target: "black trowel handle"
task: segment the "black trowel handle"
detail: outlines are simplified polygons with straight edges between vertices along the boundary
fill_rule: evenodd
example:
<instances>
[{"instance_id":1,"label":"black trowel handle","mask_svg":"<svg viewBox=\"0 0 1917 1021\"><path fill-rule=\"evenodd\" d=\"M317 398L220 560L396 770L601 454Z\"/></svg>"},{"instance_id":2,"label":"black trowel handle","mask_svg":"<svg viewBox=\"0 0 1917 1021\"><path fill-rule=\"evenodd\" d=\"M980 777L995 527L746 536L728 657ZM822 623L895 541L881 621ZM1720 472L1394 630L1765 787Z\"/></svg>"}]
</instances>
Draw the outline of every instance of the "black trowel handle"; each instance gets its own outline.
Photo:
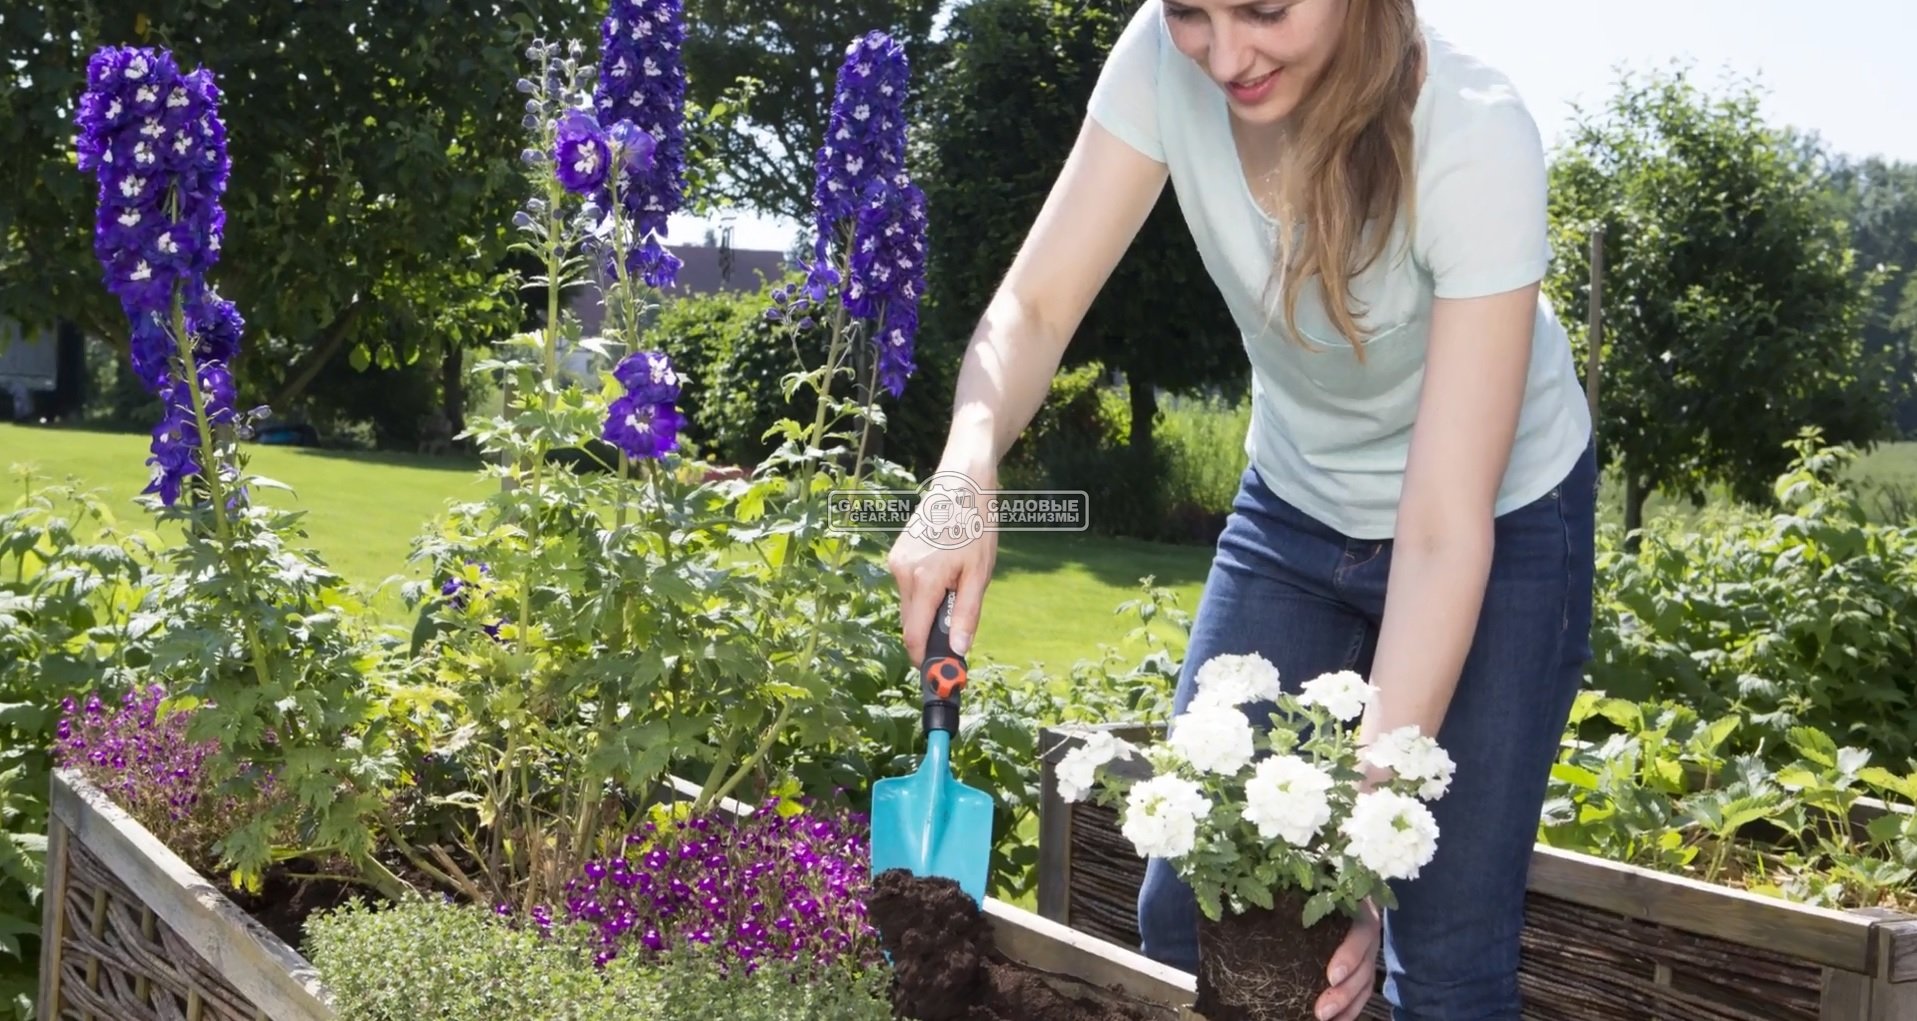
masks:
<instances>
[{"instance_id":1,"label":"black trowel handle","mask_svg":"<svg viewBox=\"0 0 1917 1021\"><path fill-rule=\"evenodd\" d=\"M927 637L925 658L920 666L923 707L923 729L928 734L935 729L957 735L961 695L967 682L967 667L965 659L952 650L950 642L951 615L956 601L956 591L948 589L934 618Z\"/></svg>"}]
</instances>

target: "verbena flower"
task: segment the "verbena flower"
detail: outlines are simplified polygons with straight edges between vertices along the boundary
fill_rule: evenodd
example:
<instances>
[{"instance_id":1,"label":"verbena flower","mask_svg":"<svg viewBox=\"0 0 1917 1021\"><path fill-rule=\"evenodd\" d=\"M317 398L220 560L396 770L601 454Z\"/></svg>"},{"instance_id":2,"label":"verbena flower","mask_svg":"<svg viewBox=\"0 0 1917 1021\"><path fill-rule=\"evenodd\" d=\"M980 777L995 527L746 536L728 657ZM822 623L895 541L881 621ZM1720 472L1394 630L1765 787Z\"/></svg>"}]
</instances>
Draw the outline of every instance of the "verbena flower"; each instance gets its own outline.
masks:
<instances>
[{"instance_id":1,"label":"verbena flower","mask_svg":"<svg viewBox=\"0 0 1917 1021\"><path fill-rule=\"evenodd\" d=\"M1304 705L1321 705L1335 717L1344 721L1358 720L1378 693L1378 688L1351 670L1325 674L1304 683L1298 702Z\"/></svg>"},{"instance_id":2,"label":"verbena flower","mask_svg":"<svg viewBox=\"0 0 1917 1021\"><path fill-rule=\"evenodd\" d=\"M628 356L615 367L614 376L627 392L611 402L603 431L603 438L634 460L659 459L674 448L684 420L675 405L681 391L680 379L666 354L644 350Z\"/></svg>"},{"instance_id":3,"label":"verbena flower","mask_svg":"<svg viewBox=\"0 0 1917 1021\"><path fill-rule=\"evenodd\" d=\"M1279 673L1274 665L1258 653L1243 654L1222 654L1213 657L1201 666L1194 677L1196 692L1190 706L1192 710L1214 705L1236 707L1255 702L1276 700L1282 692Z\"/></svg>"},{"instance_id":4,"label":"verbena flower","mask_svg":"<svg viewBox=\"0 0 1917 1021\"><path fill-rule=\"evenodd\" d=\"M773 801L741 820L726 816L698 817L660 829L652 823L626 838L623 856L589 861L565 889L567 918L592 924L597 929L601 964L626 951L655 952L692 942L718 946L724 963L741 963L749 973L766 959L826 965L849 958L870 964L877 954L874 934L866 920L863 893L870 866L867 826L863 816L802 813L784 818Z\"/></svg>"},{"instance_id":5,"label":"verbena flower","mask_svg":"<svg viewBox=\"0 0 1917 1021\"><path fill-rule=\"evenodd\" d=\"M1385 879L1414 880L1435 855L1438 826L1430 810L1414 797L1387 788L1359 793L1350 815L1340 825L1340 832L1350 839L1349 852L1363 865Z\"/></svg>"},{"instance_id":6,"label":"verbena flower","mask_svg":"<svg viewBox=\"0 0 1917 1021\"><path fill-rule=\"evenodd\" d=\"M683 0L612 0L601 26L601 60L593 97L601 125L629 121L652 138L653 149L648 160L621 161L619 195L640 240L628 257L626 270L656 288L673 286L682 262L663 247L669 219L684 202L686 148L684 118L685 93Z\"/></svg>"},{"instance_id":7,"label":"verbena flower","mask_svg":"<svg viewBox=\"0 0 1917 1021\"><path fill-rule=\"evenodd\" d=\"M1254 733L1249 719L1235 707L1211 706L1193 710L1181 715L1174 721L1169 742L1172 748L1199 773L1233 776L1251 762L1254 755Z\"/></svg>"},{"instance_id":8,"label":"verbena flower","mask_svg":"<svg viewBox=\"0 0 1917 1021\"><path fill-rule=\"evenodd\" d=\"M1252 778L1245 783L1244 819L1256 826L1260 836L1268 840L1282 840L1296 847L1305 847L1331 819L1330 791L1334 785L1333 778L1323 769L1296 755L1274 755L1259 762Z\"/></svg>"},{"instance_id":9,"label":"verbena flower","mask_svg":"<svg viewBox=\"0 0 1917 1021\"><path fill-rule=\"evenodd\" d=\"M1128 792L1126 817L1121 827L1122 834L1132 841L1140 856L1171 858L1183 856L1193 850L1199 820L1209 813L1211 805L1202 788L1195 782L1175 775L1160 775L1139 783Z\"/></svg>"},{"instance_id":10,"label":"verbena flower","mask_svg":"<svg viewBox=\"0 0 1917 1021\"><path fill-rule=\"evenodd\" d=\"M228 366L238 354L245 323L232 303L219 297L204 278L220 257L226 220L221 202L230 174L226 135L218 110L221 93L209 69L182 72L173 56L162 48L109 46L97 50L89 60L87 86L77 105L78 167L98 180L93 244L106 287L118 298L129 321L131 362L144 387L162 398L162 419L154 429L151 450L152 481L147 489L172 506L189 476L202 472L199 429L187 377L199 381L209 423L232 422L234 395ZM194 366L189 371L180 354L184 338Z\"/></svg>"},{"instance_id":11,"label":"verbena flower","mask_svg":"<svg viewBox=\"0 0 1917 1021\"><path fill-rule=\"evenodd\" d=\"M848 312L868 322L878 355L880 383L896 397L916 368L912 354L927 256L925 198L905 170L909 64L902 44L875 30L849 45L838 75L826 137L816 155L814 195L816 237L812 263L807 267L806 296L812 304L823 303L834 288ZM840 261L833 258L834 243L851 245ZM768 313L774 319L786 317L782 307Z\"/></svg>"}]
</instances>

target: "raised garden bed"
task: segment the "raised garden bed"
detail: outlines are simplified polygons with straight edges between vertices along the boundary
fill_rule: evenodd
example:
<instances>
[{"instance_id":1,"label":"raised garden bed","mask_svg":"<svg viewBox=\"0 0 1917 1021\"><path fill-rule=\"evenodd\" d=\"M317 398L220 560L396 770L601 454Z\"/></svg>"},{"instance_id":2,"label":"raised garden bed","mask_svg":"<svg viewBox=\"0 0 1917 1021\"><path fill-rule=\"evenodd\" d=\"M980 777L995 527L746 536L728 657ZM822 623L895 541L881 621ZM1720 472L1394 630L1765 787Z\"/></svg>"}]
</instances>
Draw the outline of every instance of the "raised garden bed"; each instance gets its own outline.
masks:
<instances>
[{"instance_id":1,"label":"raised garden bed","mask_svg":"<svg viewBox=\"0 0 1917 1021\"><path fill-rule=\"evenodd\" d=\"M39 1017L48 1021L338 1021L322 976L301 954L187 864L77 772L62 769L53 776ZM1195 997L1194 977L989 897L983 909L991 924L995 950L1007 960L1037 971L1040 980L1069 997L1124 1010L1149 1021L1189 1021L1198 1017L1185 1008Z\"/></svg>"},{"instance_id":2,"label":"raised garden bed","mask_svg":"<svg viewBox=\"0 0 1917 1021\"><path fill-rule=\"evenodd\" d=\"M1809 906L1539 845L1532 856L1520 976L1527 1017L1555 1021L1639 1021L1650 1017L1689 1021L1887 1021L1917 1018L1917 917L1880 910L1841 911ZM1090 803L1066 804L1057 794L1056 765L1091 727L1041 730L1041 788L1037 898L1039 916L1123 948L1138 946L1135 906L1145 864L1118 830L1115 811ZM1148 741L1154 731L1138 726L1106 726L1132 742ZM1376 994L1363 1016L1387 1019L1389 1006ZM1128 767L1149 770L1141 760Z\"/></svg>"}]
</instances>

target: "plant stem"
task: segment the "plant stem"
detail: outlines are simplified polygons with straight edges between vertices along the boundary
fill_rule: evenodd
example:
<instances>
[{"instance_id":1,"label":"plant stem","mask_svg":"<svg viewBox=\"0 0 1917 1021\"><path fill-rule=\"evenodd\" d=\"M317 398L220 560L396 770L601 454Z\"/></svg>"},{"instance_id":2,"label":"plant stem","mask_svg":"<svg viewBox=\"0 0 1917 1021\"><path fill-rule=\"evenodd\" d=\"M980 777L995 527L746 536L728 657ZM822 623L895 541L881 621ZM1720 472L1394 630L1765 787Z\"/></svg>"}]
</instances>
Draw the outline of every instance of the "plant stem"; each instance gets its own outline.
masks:
<instances>
[{"instance_id":1,"label":"plant stem","mask_svg":"<svg viewBox=\"0 0 1917 1021\"><path fill-rule=\"evenodd\" d=\"M704 806L710 803L712 796L726 775L726 770L734 753L741 733L735 728L727 737L725 742L715 759L706 781L695 800L695 805Z\"/></svg>"},{"instance_id":2,"label":"plant stem","mask_svg":"<svg viewBox=\"0 0 1917 1021\"><path fill-rule=\"evenodd\" d=\"M251 612L252 588L248 575L236 552L226 511L225 496L216 455L217 449L206 407L205 396L197 376L198 369L191 338L186 330L183 294L176 284L172 297L173 333L198 430L200 474L208 486L209 499L222 556L232 574L249 609L240 616L242 629L257 679L262 688L270 687L271 680L266 661L266 655Z\"/></svg>"},{"instance_id":3,"label":"plant stem","mask_svg":"<svg viewBox=\"0 0 1917 1021\"><path fill-rule=\"evenodd\" d=\"M788 700L782 704L776 718L761 738L753 753L741 763L730 779L714 794L709 804L724 800L745 779L763 758L784 726L792 710L792 702Z\"/></svg>"}]
</instances>

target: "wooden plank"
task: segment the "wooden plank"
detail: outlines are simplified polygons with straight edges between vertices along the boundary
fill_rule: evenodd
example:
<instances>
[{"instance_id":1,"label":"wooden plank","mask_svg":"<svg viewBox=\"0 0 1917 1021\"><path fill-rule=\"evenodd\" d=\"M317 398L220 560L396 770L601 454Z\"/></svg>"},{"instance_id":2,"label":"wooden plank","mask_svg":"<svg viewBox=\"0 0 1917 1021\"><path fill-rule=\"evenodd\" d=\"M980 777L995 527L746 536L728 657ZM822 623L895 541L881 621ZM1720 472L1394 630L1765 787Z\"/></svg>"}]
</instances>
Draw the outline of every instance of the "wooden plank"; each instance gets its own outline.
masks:
<instances>
[{"instance_id":1,"label":"wooden plank","mask_svg":"<svg viewBox=\"0 0 1917 1021\"><path fill-rule=\"evenodd\" d=\"M1058 793L1056 775L1057 764L1051 757L1041 756L1036 899L1039 917L1068 926L1070 921L1071 812ZM1045 727L1040 732L1040 747L1044 748L1056 743L1056 731Z\"/></svg>"},{"instance_id":2,"label":"wooden plank","mask_svg":"<svg viewBox=\"0 0 1917 1021\"><path fill-rule=\"evenodd\" d=\"M1010 959L1043 971L1068 975L1092 986L1115 990L1131 998L1167 1008L1166 1018L1182 1021L1204 1021L1188 1009L1196 997L1196 977L995 899L988 898L983 907L993 926L996 948Z\"/></svg>"},{"instance_id":3,"label":"wooden plank","mask_svg":"<svg viewBox=\"0 0 1917 1021\"><path fill-rule=\"evenodd\" d=\"M1746 945L1759 946L1817 964L1868 975L1876 968L1871 952L1873 921L1852 913L1806 905L1538 844L1534 849L1529 874L1529 890L1619 915Z\"/></svg>"},{"instance_id":4,"label":"wooden plank","mask_svg":"<svg viewBox=\"0 0 1917 1021\"><path fill-rule=\"evenodd\" d=\"M1831 968L1824 968L1818 1017L1820 1021L1869 1021L1873 981L1869 976Z\"/></svg>"},{"instance_id":5,"label":"wooden plank","mask_svg":"<svg viewBox=\"0 0 1917 1021\"><path fill-rule=\"evenodd\" d=\"M63 769L55 774L51 807L54 815L70 832L70 838L88 848L117 878L251 1002L276 1021L337 1021L330 996L313 965L246 913L80 775Z\"/></svg>"},{"instance_id":6,"label":"wooden plank","mask_svg":"<svg viewBox=\"0 0 1917 1021\"><path fill-rule=\"evenodd\" d=\"M57 817L49 816L45 879L43 884L40 968L36 997L38 1018L42 1021L56 1021L65 926L65 896L66 892L68 831Z\"/></svg>"},{"instance_id":7,"label":"wooden plank","mask_svg":"<svg viewBox=\"0 0 1917 1021\"><path fill-rule=\"evenodd\" d=\"M1917 1016L1917 982L1896 977L1910 968L1909 956L1913 942L1917 942L1917 920L1881 909L1871 909L1870 913L1879 916L1876 929L1877 970L1872 984L1869 1021L1910 1021Z\"/></svg>"}]
</instances>

